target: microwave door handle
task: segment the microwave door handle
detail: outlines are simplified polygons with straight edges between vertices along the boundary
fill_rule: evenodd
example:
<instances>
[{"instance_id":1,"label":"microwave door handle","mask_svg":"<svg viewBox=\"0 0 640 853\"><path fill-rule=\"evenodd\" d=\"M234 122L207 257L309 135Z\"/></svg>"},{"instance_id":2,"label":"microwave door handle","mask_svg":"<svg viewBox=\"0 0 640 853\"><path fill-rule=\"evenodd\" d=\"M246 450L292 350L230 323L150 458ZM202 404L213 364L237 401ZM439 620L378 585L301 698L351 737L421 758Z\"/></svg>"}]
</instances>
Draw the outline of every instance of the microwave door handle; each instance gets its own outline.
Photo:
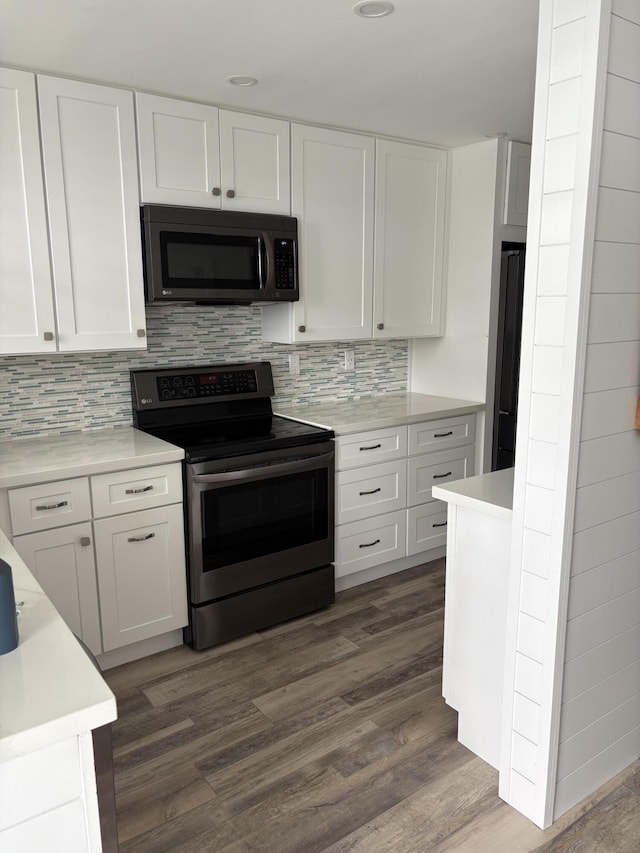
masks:
<instances>
[{"instance_id":1,"label":"microwave door handle","mask_svg":"<svg viewBox=\"0 0 640 853\"><path fill-rule=\"evenodd\" d=\"M264 286L263 268L263 264L264 242L262 237L257 237L258 250L257 254L258 276L258 280L260 284L260 288Z\"/></svg>"},{"instance_id":2,"label":"microwave door handle","mask_svg":"<svg viewBox=\"0 0 640 853\"><path fill-rule=\"evenodd\" d=\"M263 233L262 237L265 249L265 255L266 263L264 273L264 278L261 278L262 287L266 290L270 290L274 289L274 272L275 264L273 240L268 234Z\"/></svg>"},{"instance_id":3,"label":"microwave door handle","mask_svg":"<svg viewBox=\"0 0 640 853\"><path fill-rule=\"evenodd\" d=\"M323 466L331 462L334 457L334 452L312 456L302 457L284 462L280 462L249 468L244 468L236 470L228 470L211 474L193 475L192 482L202 484L212 484L235 481L264 478L265 475L274 476L286 473L297 473Z\"/></svg>"}]
</instances>

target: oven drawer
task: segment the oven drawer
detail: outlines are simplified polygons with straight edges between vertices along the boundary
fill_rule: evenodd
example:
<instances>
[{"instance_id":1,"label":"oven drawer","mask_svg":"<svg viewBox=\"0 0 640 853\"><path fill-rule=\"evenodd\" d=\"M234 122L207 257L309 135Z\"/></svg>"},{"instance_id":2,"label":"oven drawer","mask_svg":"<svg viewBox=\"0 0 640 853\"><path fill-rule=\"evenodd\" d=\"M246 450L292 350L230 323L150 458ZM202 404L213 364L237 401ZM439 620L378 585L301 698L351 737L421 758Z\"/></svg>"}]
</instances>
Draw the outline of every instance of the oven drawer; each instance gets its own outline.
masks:
<instances>
[{"instance_id":1,"label":"oven drawer","mask_svg":"<svg viewBox=\"0 0 640 853\"><path fill-rule=\"evenodd\" d=\"M476 418L474 414L466 415L409 425L408 438L409 455L415 455L428 452L444 450L468 444L473 444L475 437L475 422Z\"/></svg>"},{"instance_id":2,"label":"oven drawer","mask_svg":"<svg viewBox=\"0 0 640 853\"><path fill-rule=\"evenodd\" d=\"M336 515L337 525L404 508L406 500L406 460L396 460L396 461L340 472L336 476L336 500L337 510Z\"/></svg>"},{"instance_id":3,"label":"oven drawer","mask_svg":"<svg viewBox=\"0 0 640 853\"><path fill-rule=\"evenodd\" d=\"M447 505L445 501L435 500L429 503L414 507L410 507L407 512L407 552L409 556L446 544L447 516Z\"/></svg>"},{"instance_id":4,"label":"oven drawer","mask_svg":"<svg viewBox=\"0 0 640 853\"><path fill-rule=\"evenodd\" d=\"M91 476L91 489L95 518L107 517L137 510L152 508L182 501L182 469L179 463L168 464Z\"/></svg>"},{"instance_id":5,"label":"oven drawer","mask_svg":"<svg viewBox=\"0 0 640 853\"><path fill-rule=\"evenodd\" d=\"M13 536L83 522L91 519L91 505L88 478L84 477L29 486L8 490L9 504Z\"/></svg>"},{"instance_id":6,"label":"oven drawer","mask_svg":"<svg viewBox=\"0 0 640 853\"><path fill-rule=\"evenodd\" d=\"M373 567L406 556L406 510L401 510L365 520L343 525L337 528L336 557L336 576L339 577Z\"/></svg>"},{"instance_id":7,"label":"oven drawer","mask_svg":"<svg viewBox=\"0 0 640 853\"><path fill-rule=\"evenodd\" d=\"M474 456L474 448L470 444L459 448L418 456L410 457L408 461L408 485L407 506L414 506L434 500L431 493L431 487L471 476L473 472Z\"/></svg>"},{"instance_id":8,"label":"oven drawer","mask_svg":"<svg viewBox=\"0 0 640 853\"><path fill-rule=\"evenodd\" d=\"M397 427L370 431L341 436L336 439L336 465L337 471L369 464L388 461L401 458L407 456L407 425Z\"/></svg>"}]
</instances>

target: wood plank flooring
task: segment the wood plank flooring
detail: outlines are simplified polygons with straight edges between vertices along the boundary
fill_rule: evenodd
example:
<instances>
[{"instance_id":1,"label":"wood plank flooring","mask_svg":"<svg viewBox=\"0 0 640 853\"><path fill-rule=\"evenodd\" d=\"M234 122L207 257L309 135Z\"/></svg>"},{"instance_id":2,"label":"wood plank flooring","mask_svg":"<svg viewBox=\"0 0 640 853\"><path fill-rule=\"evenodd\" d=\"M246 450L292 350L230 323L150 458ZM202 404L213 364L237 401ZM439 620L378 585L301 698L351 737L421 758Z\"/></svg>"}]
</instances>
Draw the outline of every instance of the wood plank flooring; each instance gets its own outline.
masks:
<instances>
[{"instance_id":1,"label":"wood plank flooring","mask_svg":"<svg viewBox=\"0 0 640 853\"><path fill-rule=\"evenodd\" d=\"M443 559L339 594L333 607L200 653L182 647L108 671L104 676L118 698L119 718L113 728L120 853L246 853L425 853L429 851L472 851L476 853L526 853L530 851L623 853L640 850L640 762L543 832L497 797L497 773L456 741L456 714L441 700L444 564Z\"/></svg>"}]
</instances>

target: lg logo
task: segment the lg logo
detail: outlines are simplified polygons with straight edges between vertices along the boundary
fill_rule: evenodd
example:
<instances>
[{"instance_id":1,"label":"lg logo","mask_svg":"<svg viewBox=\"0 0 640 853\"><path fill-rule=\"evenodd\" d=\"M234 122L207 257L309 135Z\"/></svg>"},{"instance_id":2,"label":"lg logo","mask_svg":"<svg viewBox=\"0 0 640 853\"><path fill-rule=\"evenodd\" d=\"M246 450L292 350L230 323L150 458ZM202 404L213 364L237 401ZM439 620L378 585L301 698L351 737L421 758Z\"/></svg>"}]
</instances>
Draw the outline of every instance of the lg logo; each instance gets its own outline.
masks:
<instances>
[{"instance_id":1,"label":"lg logo","mask_svg":"<svg viewBox=\"0 0 640 853\"><path fill-rule=\"evenodd\" d=\"M142 405L149 404L150 404L154 401L153 400L152 398L141 398L141 401L140 401Z\"/></svg>"}]
</instances>

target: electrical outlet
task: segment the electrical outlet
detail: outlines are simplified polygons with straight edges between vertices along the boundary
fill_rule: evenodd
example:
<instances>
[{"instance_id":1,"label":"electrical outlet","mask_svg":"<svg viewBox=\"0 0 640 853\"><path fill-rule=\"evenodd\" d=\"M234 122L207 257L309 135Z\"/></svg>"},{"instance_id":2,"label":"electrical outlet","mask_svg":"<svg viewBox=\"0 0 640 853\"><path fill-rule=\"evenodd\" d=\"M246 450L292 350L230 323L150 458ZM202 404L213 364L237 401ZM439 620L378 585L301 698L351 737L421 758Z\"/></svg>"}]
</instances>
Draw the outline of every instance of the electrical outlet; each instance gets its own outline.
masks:
<instances>
[{"instance_id":1,"label":"electrical outlet","mask_svg":"<svg viewBox=\"0 0 640 853\"><path fill-rule=\"evenodd\" d=\"M289 356L289 373L292 375L300 375L300 355L297 353L291 353Z\"/></svg>"},{"instance_id":2,"label":"electrical outlet","mask_svg":"<svg viewBox=\"0 0 640 853\"><path fill-rule=\"evenodd\" d=\"M355 353L353 349L349 349L344 351L344 371L355 371Z\"/></svg>"}]
</instances>

